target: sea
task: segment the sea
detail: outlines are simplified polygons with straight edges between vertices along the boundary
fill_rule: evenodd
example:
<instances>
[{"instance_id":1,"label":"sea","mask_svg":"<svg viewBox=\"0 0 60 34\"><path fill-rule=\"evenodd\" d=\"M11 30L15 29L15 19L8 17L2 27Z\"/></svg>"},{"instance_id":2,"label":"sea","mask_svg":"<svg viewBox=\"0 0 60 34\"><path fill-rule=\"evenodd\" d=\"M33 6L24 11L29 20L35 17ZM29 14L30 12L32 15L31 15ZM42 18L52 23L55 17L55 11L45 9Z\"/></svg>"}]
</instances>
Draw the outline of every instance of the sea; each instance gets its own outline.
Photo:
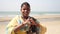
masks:
<instances>
[{"instance_id":1,"label":"sea","mask_svg":"<svg viewBox=\"0 0 60 34\"><path fill-rule=\"evenodd\" d=\"M53 11L49 12L39 11L31 11L30 15L32 16L35 15L40 15L38 16L43 15L60 15L60 12L56 12L58 11L54 12ZM19 11L0 11L0 17L11 16L21 15L21 12Z\"/></svg>"}]
</instances>

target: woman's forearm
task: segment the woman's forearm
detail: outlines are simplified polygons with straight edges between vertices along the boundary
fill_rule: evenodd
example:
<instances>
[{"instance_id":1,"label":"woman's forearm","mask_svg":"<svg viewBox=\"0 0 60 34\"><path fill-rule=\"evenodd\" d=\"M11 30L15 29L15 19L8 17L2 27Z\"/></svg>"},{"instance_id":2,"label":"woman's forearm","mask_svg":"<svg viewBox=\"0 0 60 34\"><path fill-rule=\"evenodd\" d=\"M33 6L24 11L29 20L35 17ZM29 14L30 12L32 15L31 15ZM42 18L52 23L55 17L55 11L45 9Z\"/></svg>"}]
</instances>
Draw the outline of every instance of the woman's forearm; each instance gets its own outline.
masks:
<instances>
[{"instance_id":1,"label":"woman's forearm","mask_svg":"<svg viewBox=\"0 0 60 34\"><path fill-rule=\"evenodd\" d=\"M19 25L14 28L14 32L16 32L17 31L21 29L19 28L21 28L26 24L23 24Z\"/></svg>"}]
</instances>

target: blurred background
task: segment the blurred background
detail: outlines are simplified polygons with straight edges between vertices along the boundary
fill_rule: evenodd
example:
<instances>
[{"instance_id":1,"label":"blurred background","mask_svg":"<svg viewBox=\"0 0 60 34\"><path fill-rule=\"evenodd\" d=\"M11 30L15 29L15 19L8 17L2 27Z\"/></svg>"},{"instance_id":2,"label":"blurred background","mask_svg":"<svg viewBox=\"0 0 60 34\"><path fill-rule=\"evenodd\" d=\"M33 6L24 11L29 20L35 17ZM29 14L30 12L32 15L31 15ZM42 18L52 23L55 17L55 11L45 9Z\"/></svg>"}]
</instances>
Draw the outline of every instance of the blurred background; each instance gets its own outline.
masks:
<instances>
[{"instance_id":1,"label":"blurred background","mask_svg":"<svg viewBox=\"0 0 60 34\"><path fill-rule=\"evenodd\" d=\"M31 11L30 16L32 16L36 18L38 21L39 19L39 21L43 26L47 28L47 30L45 34L60 34L60 0L0 0L0 34L6 34L6 30L5 30L7 25L10 21L12 18L13 18L17 15L21 15L20 8L20 7L23 2L27 2L30 3L31 7Z\"/></svg>"}]
</instances>

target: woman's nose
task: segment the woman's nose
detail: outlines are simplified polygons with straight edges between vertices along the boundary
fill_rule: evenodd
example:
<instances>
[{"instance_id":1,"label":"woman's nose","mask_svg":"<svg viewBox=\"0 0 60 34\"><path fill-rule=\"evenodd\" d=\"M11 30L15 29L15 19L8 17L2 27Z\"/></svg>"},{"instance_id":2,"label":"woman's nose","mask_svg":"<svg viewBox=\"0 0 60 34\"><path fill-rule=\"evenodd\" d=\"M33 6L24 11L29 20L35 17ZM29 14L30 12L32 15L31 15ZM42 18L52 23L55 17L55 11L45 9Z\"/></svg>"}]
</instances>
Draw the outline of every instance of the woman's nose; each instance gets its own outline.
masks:
<instances>
[{"instance_id":1,"label":"woman's nose","mask_svg":"<svg viewBox=\"0 0 60 34\"><path fill-rule=\"evenodd\" d=\"M27 10L24 11L27 12Z\"/></svg>"}]
</instances>

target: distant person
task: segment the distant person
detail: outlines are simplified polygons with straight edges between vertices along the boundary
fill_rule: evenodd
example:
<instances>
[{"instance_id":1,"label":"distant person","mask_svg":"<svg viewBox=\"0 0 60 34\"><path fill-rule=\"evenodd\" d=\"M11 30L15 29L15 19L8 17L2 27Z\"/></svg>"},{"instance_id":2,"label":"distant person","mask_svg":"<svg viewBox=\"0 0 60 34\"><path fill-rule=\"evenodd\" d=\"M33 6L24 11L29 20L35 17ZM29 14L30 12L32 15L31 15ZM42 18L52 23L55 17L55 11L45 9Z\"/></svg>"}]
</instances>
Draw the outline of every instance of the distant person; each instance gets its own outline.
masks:
<instances>
[{"instance_id":1,"label":"distant person","mask_svg":"<svg viewBox=\"0 0 60 34\"><path fill-rule=\"evenodd\" d=\"M7 26L6 30L7 34L39 34L40 30L39 32L40 28L40 23L41 22L37 21L38 20L33 17L29 16L30 12L30 8L31 10L30 5L28 2L23 2L25 3L22 3L21 7L20 11L21 9L21 16L17 16L11 20L11 21Z\"/></svg>"}]
</instances>

